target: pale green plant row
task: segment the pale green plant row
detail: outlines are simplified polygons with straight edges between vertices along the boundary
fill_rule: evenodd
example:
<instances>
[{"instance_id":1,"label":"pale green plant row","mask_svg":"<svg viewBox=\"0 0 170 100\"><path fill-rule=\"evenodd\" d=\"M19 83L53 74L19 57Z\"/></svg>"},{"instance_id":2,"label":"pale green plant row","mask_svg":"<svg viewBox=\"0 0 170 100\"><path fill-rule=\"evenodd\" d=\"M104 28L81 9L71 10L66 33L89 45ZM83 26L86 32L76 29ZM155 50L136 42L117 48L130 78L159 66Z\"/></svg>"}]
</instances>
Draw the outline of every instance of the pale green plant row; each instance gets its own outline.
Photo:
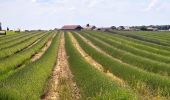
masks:
<instances>
[{"instance_id":1,"label":"pale green plant row","mask_svg":"<svg viewBox=\"0 0 170 100\"><path fill-rule=\"evenodd\" d=\"M168 44L169 43L165 38L161 36L157 36L157 33L153 34L155 33L149 32L148 33L139 31L140 32L131 31L133 32L127 31L117 31L117 33L131 35L132 35L136 36L134 35L139 36L153 40L161 41L159 42L161 43ZM162 33L162 35L163 35L163 34Z\"/></svg>"},{"instance_id":2,"label":"pale green plant row","mask_svg":"<svg viewBox=\"0 0 170 100\"><path fill-rule=\"evenodd\" d=\"M156 32L152 32L148 31L150 32L146 31L147 32L143 31L141 31L137 32L139 31L135 32L135 31L130 33L134 34L138 34L144 36L151 37L163 40L169 41L170 39L169 40L170 36L170 32L159 32L161 31ZM127 33L129 33L128 31Z\"/></svg>"},{"instance_id":3,"label":"pale green plant row","mask_svg":"<svg viewBox=\"0 0 170 100\"><path fill-rule=\"evenodd\" d=\"M162 49L155 48L150 46L150 45L138 43L139 42L128 40L130 39L126 39L117 35L110 35L106 33L102 32L89 32L91 31L87 32L94 36L101 38L106 38L110 40L110 39L113 40L114 40L123 44L131 46L135 48L139 48L138 49L153 53L158 54L164 56L168 56L169 57L170 56L170 52L166 50Z\"/></svg>"},{"instance_id":4,"label":"pale green plant row","mask_svg":"<svg viewBox=\"0 0 170 100\"><path fill-rule=\"evenodd\" d=\"M48 34L46 34L48 35L42 38L42 39L32 46L31 47L24 50L8 57L4 59L0 60L0 75L2 75L10 71L10 70L14 70L28 59L29 59L41 49L54 34L50 34L52 33Z\"/></svg>"},{"instance_id":5,"label":"pale green plant row","mask_svg":"<svg viewBox=\"0 0 170 100\"><path fill-rule=\"evenodd\" d=\"M145 71L131 65L126 64L114 59L113 59L102 53L101 53L89 45L80 38L77 34L72 34L75 36L79 43L82 49L95 60L102 65L105 69L106 70L108 70L115 75L128 82L131 87L135 88L140 84L146 84L146 86L152 90L153 95L159 95L167 97L169 97L170 91L170 82L169 78L152 73Z\"/></svg>"},{"instance_id":6,"label":"pale green plant row","mask_svg":"<svg viewBox=\"0 0 170 100\"><path fill-rule=\"evenodd\" d=\"M19 38L16 39L6 43L1 44L0 46L0 50L2 50L12 46L14 46L26 40L27 40L32 37L35 36L42 34L45 34L43 33L35 33L37 34L33 33L35 34L30 34L26 36Z\"/></svg>"},{"instance_id":7,"label":"pale green plant row","mask_svg":"<svg viewBox=\"0 0 170 100\"><path fill-rule=\"evenodd\" d=\"M162 51L163 50L169 52L170 51L170 47L160 45L149 42L143 41L133 38L127 37L122 35L122 36L117 34L113 34L108 32L103 32L106 34L110 36L114 36L117 37L130 41L141 44L149 46L153 48L155 48ZM101 31L100 33L102 33Z\"/></svg>"},{"instance_id":8,"label":"pale green plant row","mask_svg":"<svg viewBox=\"0 0 170 100\"><path fill-rule=\"evenodd\" d=\"M129 45L127 45L124 43L122 43L113 39L109 39L102 36L98 36L96 37L101 39L101 40L106 42L114 47L128 52L133 54L147 58L153 60L169 64L170 62L170 57L168 57L164 56L149 52L139 49L133 47Z\"/></svg>"},{"instance_id":9,"label":"pale green plant row","mask_svg":"<svg viewBox=\"0 0 170 100\"><path fill-rule=\"evenodd\" d=\"M54 38L51 45L50 46L40 59L34 62L27 65L23 68L14 74L5 79L0 81L0 99L5 100L40 100L41 95L43 95L46 88L46 84L48 83L48 79L52 73L52 70L54 66L57 62L56 61L60 35L58 33ZM43 39L40 43L44 41L45 42L46 42L46 38L45 40ZM52 33L50 36L53 35ZM48 35L47 40L49 37Z\"/></svg>"},{"instance_id":10,"label":"pale green plant row","mask_svg":"<svg viewBox=\"0 0 170 100\"><path fill-rule=\"evenodd\" d=\"M34 34L35 33L24 33L17 35L3 40L0 40L0 45L2 45L13 41L27 36Z\"/></svg>"},{"instance_id":11,"label":"pale green plant row","mask_svg":"<svg viewBox=\"0 0 170 100\"><path fill-rule=\"evenodd\" d=\"M35 42L39 40L41 37L45 35L45 33L41 33L39 34L38 32L37 34L27 38L27 39L22 40L24 41L17 40L19 41L20 41L20 42L10 47L0 50L0 59L4 59L4 57L7 57L12 55L25 49L31 45Z\"/></svg>"},{"instance_id":12,"label":"pale green plant row","mask_svg":"<svg viewBox=\"0 0 170 100\"><path fill-rule=\"evenodd\" d=\"M136 39L143 41L149 42L152 43L159 45L166 46L170 46L170 45L167 41L153 38L144 36L137 34L127 33L126 34L124 30L123 32L121 31L110 31L110 33L112 33L124 36L131 38Z\"/></svg>"},{"instance_id":13,"label":"pale green plant row","mask_svg":"<svg viewBox=\"0 0 170 100\"><path fill-rule=\"evenodd\" d=\"M132 65L135 67L143 69L148 71L151 72L157 73L161 75L170 76L170 68L169 64L167 64L155 61L145 58L141 56L137 56L128 52L124 51L123 51L120 49L115 48L114 46L110 45L105 42L90 36L91 35L83 33L80 35L82 35L89 40L95 45L106 52L110 55L113 56L113 57L118 59L125 63Z\"/></svg>"},{"instance_id":14,"label":"pale green plant row","mask_svg":"<svg viewBox=\"0 0 170 100\"><path fill-rule=\"evenodd\" d=\"M66 44L65 44L67 55L69 56L68 60L70 68L74 76L74 78L80 90L80 91L82 98L80 99L85 100L123 100L135 100L136 98L136 97L129 89L121 87L117 83L113 81L97 70L91 65L83 58L75 47L74 47L70 37L69 37L67 33L65 34L65 38Z\"/></svg>"},{"instance_id":15,"label":"pale green plant row","mask_svg":"<svg viewBox=\"0 0 170 100\"><path fill-rule=\"evenodd\" d=\"M23 34L27 34L27 32L23 32L19 34L8 35L2 36L0 37L0 41L1 41L15 37L16 37ZM33 33L31 32L30 32L28 33Z\"/></svg>"}]
</instances>

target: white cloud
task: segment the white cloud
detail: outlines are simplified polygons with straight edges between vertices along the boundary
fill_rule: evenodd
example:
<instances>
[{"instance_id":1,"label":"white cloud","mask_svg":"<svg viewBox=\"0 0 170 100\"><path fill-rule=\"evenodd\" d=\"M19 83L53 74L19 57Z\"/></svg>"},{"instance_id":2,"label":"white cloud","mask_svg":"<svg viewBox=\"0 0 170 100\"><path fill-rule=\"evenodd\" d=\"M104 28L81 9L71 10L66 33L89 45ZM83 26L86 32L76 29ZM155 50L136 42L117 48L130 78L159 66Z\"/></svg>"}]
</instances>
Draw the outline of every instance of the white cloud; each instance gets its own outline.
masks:
<instances>
[{"instance_id":1,"label":"white cloud","mask_svg":"<svg viewBox=\"0 0 170 100\"><path fill-rule=\"evenodd\" d=\"M155 8L159 1L160 0L151 0L148 6L147 5L147 9L146 7L144 11L149 11Z\"/></svg>"},{"instance_id":2,"label":"white cloud","mask_svg":"<svg viewBox=\"0 0 170 100\"><path fill-rule=\"evenodd\" d=\"M12 28L24 27L25 28L31 29L46 28L44 29L59 27L63 25L64 24L81 24L83 25L87 23L94 24L98 26L120 25L143 24L150 23L150 24L159 22L160 23L164 21L162 20L168 19L170 18L169 7L170 1L152 0L140 0L136 1L132 0L80 0L66 0L3 0L0 4L0 13L0 20L4 26L8 26ZM147 13L142 10L145 8L145 11L148 11ZM163 22L165 22L169 23L167 20ZM154 9L154 11L150 11L150 10ZM157 16L158 17L153 17L153 16ZM159 7L159 11L157 10ZM151 2L146 2L149 1Z\"/></svg>"},{"instance_id":3,"label":"white cloud","mask_svg":"<svg viewBox=\"0 0 170 100\"><path fill-rule=\"evenodd\" d=\"M75 8L77 7L73 6L68 9L71 11L73 11L77 9Z\"/></svg>"},{"instance_id":4,"label":"white cloud","mask_svg":"<svg viewBox=\"0 0 170 100\"><path fill-rule=\"evenodd\" d=\"M33 2L37 2L37 0L30 0Z\"/></svg>"},{"instance_id":5,"label":"white cloud","mask_svg":"<svg viewBox=\"0 0 170 100\"><path fill-rule=\"evenodd\" d=\"M103 2L101 1L105 1L103 0L88 0L88 5L87 6L88 8L92 8L96 6L101 4ZM106 0L106 1L107 1L108 0Z\"/></svg>"}]
</instances>

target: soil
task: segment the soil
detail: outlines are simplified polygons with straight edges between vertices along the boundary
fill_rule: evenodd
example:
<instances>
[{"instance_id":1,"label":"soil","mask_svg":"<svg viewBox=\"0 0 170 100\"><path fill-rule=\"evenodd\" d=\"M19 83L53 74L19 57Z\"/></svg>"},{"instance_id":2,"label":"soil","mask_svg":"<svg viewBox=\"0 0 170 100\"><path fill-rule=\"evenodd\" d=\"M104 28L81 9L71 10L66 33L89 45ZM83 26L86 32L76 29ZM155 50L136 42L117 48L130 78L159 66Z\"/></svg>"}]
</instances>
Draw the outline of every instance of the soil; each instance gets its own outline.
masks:
<instances>
[{"instance_id":1,"label":"soil","mask_svg":"<svg viewBox=\"0 0 170 100\"><path fill-rule=\"evenodd\" d=\"M94 67L107 76L116 82L120 85L122 86L126 86L125 82L121 79L115 76L107 70L108 71L105 71L102 65L101 65L97 62L84 51L80 46L77 41L72 35L70 32L69 35L71 38L73 43L82 56L86 59L86 61L93 65ZM81 38L91 46L96 49L100 51L101 53L102 51L91 43L91 42L80 35L79 35ZM78 32L77 34L79 34Z\"/></svg>"},{"instance_id":2,"label":"soil","mask_svg":"<svg viewBox=\"0 0 170 100\"><path fill-rule=\"evenodd\" d=\"M55 35L50 39L48 41L45 45L41 50L41 51L35 54L31 59L32 63L33 62L37 60L40 59L45 52L50 46L52 42L52 38L53 39ZM37 40L36 43L38 42Z\"/></svg>"},{"instance_id":3,"label":"soil","mask_svg":"<svg viewBox=\"0 0 170 100\"><path fill-rule=\"evenodd\" d=\"M80 91L78 87L74 81L73 82L73 78L74 76L72 74L70 68L69 70L69 65L67 59L68 59L65 49L65 42L64 35L62 32L62 34L59 47L57 63L53 70L51 78L49 82L49 89L44 98L42 99L45 100L79 100L81 96L80 93Z\"/></svg>"},{"instance_id":4,"label":"soil","mask_svg":"<svg viewBox=\"0 0 170 100\"><path fill-rule=\"evenodd\" d=\"M152 100L150 99L155 100L166 100L165 98L158 95L159 96L156 96L152 95L150 90L147 88L145 84L143 85L140 86L140 87L132 89L138 94L139 98L139 99ZM114 58L106 53L106 52L103 51L92 43L87 39L82 36L81 34L77 33L75 34L78 34L82 39L83 40L98 51L104 54L112 59L117 61L123 64L128 65L130 65L126 63L121 61L121 60ZM104 73L115 81L116 81L120 84L122 85L120 86L129 87L124 80L121 79L115 76L107 70L108 71L104 71ZM103 42L104 44L109 46L111 46L107 44Z\"/></svg>"}]
</instances>

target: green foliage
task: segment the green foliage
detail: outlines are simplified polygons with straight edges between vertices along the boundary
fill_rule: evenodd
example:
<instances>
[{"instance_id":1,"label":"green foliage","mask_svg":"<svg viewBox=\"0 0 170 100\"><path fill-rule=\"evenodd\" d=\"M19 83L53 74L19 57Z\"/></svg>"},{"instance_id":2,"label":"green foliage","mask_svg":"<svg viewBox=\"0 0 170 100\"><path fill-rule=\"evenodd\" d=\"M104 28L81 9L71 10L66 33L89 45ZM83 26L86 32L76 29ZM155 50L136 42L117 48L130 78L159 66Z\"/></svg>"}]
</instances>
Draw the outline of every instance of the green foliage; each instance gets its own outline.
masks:
<instances>
[{"instance_id":1,"label":"green foliage","mask_svg":"<svg viewBox=\"0 0 170 100\"><path fill-rule=\"evenodd\" d=\"M29 39L34 36L36 36L41 34L43 33L40 33L36 34L25 34L25 36L24 37L20 37L15 39L9 40L11 39L7 40L9 39L5 40L8 42L1 43L0 48L0 50L5 49L9 47L14 46L24 41Z\"/></svg>"},{"instance_id":2,"label":"green foliage","mask_svg":"<svg viewBox=\"0 0 170 100\"><path fill-rule=\"evenodd\" d=\"M7 31L6 34L7 35L20 34L19 32L11 31Z\"/></svg>"},{"instance_id":3,"label":"green foliage","mask_svg":"<svg viewBox=\"0 0 170 100\"><path fill-rule=\"evenodd\" d=\"M123 43L119 41L112 39L113 40L104 37L102 36L95 36L98 38L105 42L106 42L114 47L128 52L136 55L144 57L150 59L157 61L166 63L170 63L170 57L168 56L164 56L156 54L155 53L146 51L139 48L134 48L133 46L129 45L128 45L125 43Z\"/></svg>"},{"instance_id":4,"label":"green foliage","mask_svg":"<svg viewBox=\"0 0 170 100\"><path fill-rule=\"evenodd\" d=\"M60 34L57 34L53 40L52 43L48 49L42 57L38 60L26 66L22 69L9 77L5 79L0 81L0 99L4 100L8 99L25 100L39 100L40 96L42 95L47 81L49 77L56 62L58 47L59 42ZM46 40L41 41L42 42Z\"/></svg>"},{"instance_id":5,"label":"green foliage","mask_svg":"<svg viewBox=\"0 0 170 100\"><path fill-rule=\"evenodd\" d=\"M7 36L3 36L5 37L0 38L0 45L4 45L4 44L13 42L15 40L20 39L24 37L26 37L35 33L23 33L21 34L13 35Z\"/></svg>"},{"instance_id":6,"label":"green foliage","mask_svg":"<svg viewBox=\"0 0 170 100\"><path fill-rule=\"evenodd\" d=\"M65 36L66 46L65 44L67 54L69 57L68 61L69 61L70 68L74 76L74 78L76 81L76 82L80 89L82 97L82 99L99 100L132 100L136 99L136 96L126 88L119 87L119 85L118 85L103 74L101 73L97 70L91 65L85 61L85 60L76 49L75 47L74 49L73 43L72 43L70 38L69 38L68 34L65 34Z\"/></svg>"},{"instance_id":7,"label":"green foliage","mask_svg":"<svg viewBox=\"0 0 170 100\"><path fill-rule=\"evenodd\" d=\"M49 39L50 38L51 38L53 34L48 34L48 36L44 37L37 43L31 47L24 50L20 52L10 56L1 60L0 61L0 75L2 75L6 73L11 70L14 70L15 69L19 66L25 61L28 59L29 59L43 47Z\"/></svg>"},{"instance_id":8,"label":"green foliage","mask_svg":"<svg viewBox=\"0 0 170 100\"><path fill-rule=\"evenodd\" d=\"M170 52L169 51L164 49L163 47L159 48L157 48L151 45L146 43L147 42L141 43L139 43L143 41L135 41L129 38L124 37L116 34L110 34L103 32L89 32L88 31L89 35L91 35L98 38L103 39L109 39L106 41L110 40L114 41L115 43L115 41L124 45L127 45L132 47L135 48L146 51L153 54L153 53L156 54L168 57L170 56Z\"/></svg>"},{"instance_id":9,"label":"green foliage","mask_svg":"<svg viewBox=\"0 0 170 100\"><path fill-rule=\"evenodd\" d=\"M136 87L137 83L145 83L148 87L154 91L153 93L156 94L160 92L161 89L161 93L160 94L164 96L169 96L170 92L170 82L169 78L161 76L156 74L150 73L135 67L127 64L121 63L121 62L114 59L112 59L106 55L103 54L97 51L93 48L90 46L80 38L77 34L73 34L76 38L78 41L80 45L86 53L87 53L94 59L99 63L106 69L104 70L108 70L112 73L118 77L122 78L123 79L128 82L130 86Z\"/></svg>"},{"instance_id":10,"label":"green foliage","mask_svg":"<svg viewBox=\"0 0 170 100\"><path fill-rule=\"evenodd\" d=\"M102 41L97 39L93 37L91 37L91 36L84 33L80 34L82 35L88 39L95 45L113 57L119 59L124 62L130 64L135 66L133 67L136 67L144 69L151 72L158 73L162 75L170 75L170 68L169 64L167 64L151 60L142 56L137 56L128 52L125 51L120 48L120 49L115 48L115 44L113 44L111 40L110 42L107 38L101 40L104 40ZM111 45L107 45L109 44L111 43ZM105 41L107 42L102 42L104 41L107 40Z\"/></svg>"},{"instance_id":11,"label":"green foliage","mask_svg":"<svg viewBox=\"0 0 170 100\"><path fill-rule=\"evenodd\" d=\"M41 34L37 34L32 36L25 39L24 40L20 39L17 41L18 43L6 48L0 50L0 57L1 59L5 57L9 56L16 53L16 52L20 52L21 50L25 49L29 46L31 45L43 36L46 34L42 33ZM5 46L9 45L7 44L8 45L3 45ZM1 49L1 45L0 47Z\"/></svg>"}]
</instances>

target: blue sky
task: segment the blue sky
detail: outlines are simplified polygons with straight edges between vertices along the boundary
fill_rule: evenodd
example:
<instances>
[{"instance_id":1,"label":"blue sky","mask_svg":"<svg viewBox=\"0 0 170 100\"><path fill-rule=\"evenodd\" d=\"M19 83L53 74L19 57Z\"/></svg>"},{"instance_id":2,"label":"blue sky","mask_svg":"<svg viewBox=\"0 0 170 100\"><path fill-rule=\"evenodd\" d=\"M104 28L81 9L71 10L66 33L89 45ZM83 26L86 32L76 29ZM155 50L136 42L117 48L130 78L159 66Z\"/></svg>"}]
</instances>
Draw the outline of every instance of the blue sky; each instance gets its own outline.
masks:
<instances>
[{"instance_id":1,"label":"blue sky","mask_svg":"<svg viewBox=\"0 0 170 100\"><path fill-rule=\"evenodd\" d=\"M125 25L146 25L155 24L153 25L162 24L170 24L170 0L0 0L0 22L2 22L3 26L3 28L9 27L13 29L21 28L22 29L52 29L56 27L60 27L65 24L77 24L84 25L88 23L101 27L104 26L109 26L116 25L114 26Z\"/></svg>"}]
</instances>

